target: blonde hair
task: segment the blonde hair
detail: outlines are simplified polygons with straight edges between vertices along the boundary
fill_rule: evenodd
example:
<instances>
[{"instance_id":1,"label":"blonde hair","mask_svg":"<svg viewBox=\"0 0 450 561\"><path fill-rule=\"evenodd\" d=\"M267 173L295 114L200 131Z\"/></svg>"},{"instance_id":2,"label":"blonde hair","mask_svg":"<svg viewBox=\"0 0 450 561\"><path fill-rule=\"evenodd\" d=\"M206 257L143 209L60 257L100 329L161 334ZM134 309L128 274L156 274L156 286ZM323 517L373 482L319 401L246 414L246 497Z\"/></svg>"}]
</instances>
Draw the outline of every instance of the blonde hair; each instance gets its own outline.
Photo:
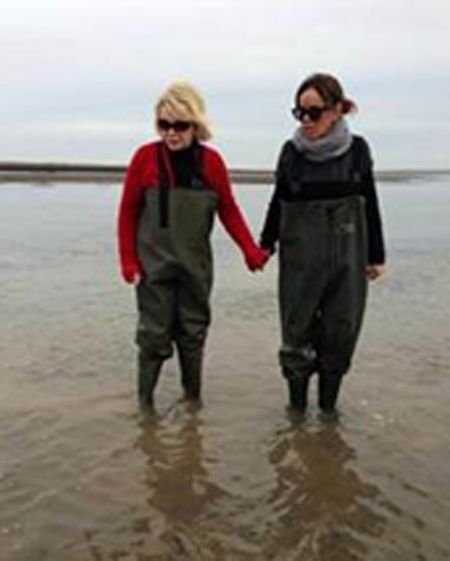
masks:
<instances>
[{"instance_id":1,"label":"blonde hair","mask_svg":"<svg viewBox=\"0 0 450 561\"><path fill-rule=\"evenodd\" d=\"M195 137L200 141L205 141L211 138L212 134L210 124L206 112L205 102L199 92L193 86L186 82L175 82L170 85L158 100L155 106L155 126L161 109L165 108L176 118L188 121L194 124L195 130Z\"/></svg>"}]
</instances>

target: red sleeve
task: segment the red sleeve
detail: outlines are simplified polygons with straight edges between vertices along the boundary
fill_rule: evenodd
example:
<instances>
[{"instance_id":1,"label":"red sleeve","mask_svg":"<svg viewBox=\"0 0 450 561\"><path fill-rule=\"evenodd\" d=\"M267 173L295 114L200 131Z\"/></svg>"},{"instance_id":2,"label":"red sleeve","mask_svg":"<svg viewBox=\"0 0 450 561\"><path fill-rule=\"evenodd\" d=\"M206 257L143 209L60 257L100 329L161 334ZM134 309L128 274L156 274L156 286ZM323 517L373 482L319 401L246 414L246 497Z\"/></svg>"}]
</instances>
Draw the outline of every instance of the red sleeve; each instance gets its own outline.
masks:
<instances>
[{"instance_id":1,"label":"red sleeve","mask_svg":"<svg viewBox=\"0 0 450 561\"><path fill-rule=\"evenodd\" d=\"M227 170L223 160L218 152L210 148L205 148L205 177L208 183L217 193L219 197L218 212L221 221L227 232L234 241L239 247L247 260L252 258L259 250L235 199L233 194Z\"/></svg>"},{"instance_id":2,"label":"red sleeve","mask_svg":"<svg viewBox=\"0 0 450 561\"><path fill-rule=\"evenodd\" d=\"M125 178L121 201L119 206L118 221L118 244L121 272L123 277L126 282L132 282L134 275L143 272L137 254L136 239L138 222L146 186L145 173L146 166L149 162L150 150L151 144L138 149L134 155L128 167Z\"/></svg>"}]
</instances>

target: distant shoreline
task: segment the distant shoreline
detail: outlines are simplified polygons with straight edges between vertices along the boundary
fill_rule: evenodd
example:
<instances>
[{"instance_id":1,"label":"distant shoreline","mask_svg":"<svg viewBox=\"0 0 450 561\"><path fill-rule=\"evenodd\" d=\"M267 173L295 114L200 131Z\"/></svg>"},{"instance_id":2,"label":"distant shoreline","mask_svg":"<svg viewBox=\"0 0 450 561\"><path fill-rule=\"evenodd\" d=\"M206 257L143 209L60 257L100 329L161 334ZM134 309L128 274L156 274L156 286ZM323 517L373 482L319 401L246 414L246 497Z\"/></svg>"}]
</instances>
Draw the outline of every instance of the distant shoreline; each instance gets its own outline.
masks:
<instances>
[{"instance_id":1,"label":"distant shoreline","mask_svg":"<svg viewBox=\"0 0 450 561\"><path fill-rule=\"evenodd\" d=\"M126 169L125 165L103 164L69 163L47 162L11 162L0 162L0 183L13 182L78 182L99 183L122 182ZM407 182L426 178L437 178L450 175L450 169L400 169L396 170L384 170L376 171L376 180L384 182ZM244 184L274 184L274 170L231 168L229 172L232 183Z\"/></svg>"}]
</instances>

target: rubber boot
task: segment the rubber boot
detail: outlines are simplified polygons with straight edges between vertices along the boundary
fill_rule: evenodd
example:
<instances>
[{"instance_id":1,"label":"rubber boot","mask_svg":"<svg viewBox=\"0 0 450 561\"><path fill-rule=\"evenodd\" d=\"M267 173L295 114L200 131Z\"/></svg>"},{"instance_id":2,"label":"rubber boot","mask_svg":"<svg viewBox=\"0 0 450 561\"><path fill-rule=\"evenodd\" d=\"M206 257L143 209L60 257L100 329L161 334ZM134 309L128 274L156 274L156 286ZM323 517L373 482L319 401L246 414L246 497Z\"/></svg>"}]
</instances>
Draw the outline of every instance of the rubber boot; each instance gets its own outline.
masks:
<instances>
[{"instance_id":1,"label":"rubber boot","mask_svg":"<svg viewBox=\"0 0 450 561\"><path fill-rule=\"evenodd\" d=\"M331 374L319 373L319 406L322 412L323 419L332 420L338 418L338 412L336 409L336 405L343 376L340 374Z\"/></svg>"},{"instance_id":2,"label":"rubber boot","mask_svg":"<svg viewBox=\"0 0 450 561\"><path fill-rule=\"evenodd\" d=\"M149 356L144 352L140 351L138 355L138 397L141 408L147 410L153 410L154 406L154 391L156 387L163 362L162 359Z\"/></svg>"},{"instance_id":3,"label":"rubber boot","mask_svg":"<svg viewBox=\"0 0 450 561\"><path fill-rule=\"evenodd\" d=\"M310 374L302 373L296 373L288 369L284 368L283 373L287 380L288 385L289 399L290 407L296 411L303 413L306 411L307 405L308 391L310 376Z\"/></svg>"},{"instance_id":4,"label":"rubber boot","mask_svg":"<svg viewBox=\"0 0 450 561\"><path fill-rule=\"evenodd\" d=\"M203 350L188 351L179 349L179 361L181 372L181 381L184 392L185 399L192 401L200 401L201 395L202 370L203 356Z\"/></svg>"}]
</instances>

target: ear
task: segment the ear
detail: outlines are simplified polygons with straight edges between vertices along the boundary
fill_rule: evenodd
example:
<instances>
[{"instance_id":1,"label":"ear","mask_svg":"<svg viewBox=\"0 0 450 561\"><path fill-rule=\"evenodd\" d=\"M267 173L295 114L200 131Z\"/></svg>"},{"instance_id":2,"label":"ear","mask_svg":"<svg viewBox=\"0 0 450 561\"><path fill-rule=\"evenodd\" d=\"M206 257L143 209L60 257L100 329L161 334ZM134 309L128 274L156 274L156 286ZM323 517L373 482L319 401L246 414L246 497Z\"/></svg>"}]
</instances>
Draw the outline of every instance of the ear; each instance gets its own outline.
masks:
<instances>
[{"instance_id":1,"label":"ear","mask_svg":"<svg viewBox=\"0 0 450 561\"><path fill-rule=\"evenodd\" d=\"M343 104L342 102L338 102L332 109L333 114L335 123L340 118L341 118L343 114Z\"/></svg>"}]
</instances>

